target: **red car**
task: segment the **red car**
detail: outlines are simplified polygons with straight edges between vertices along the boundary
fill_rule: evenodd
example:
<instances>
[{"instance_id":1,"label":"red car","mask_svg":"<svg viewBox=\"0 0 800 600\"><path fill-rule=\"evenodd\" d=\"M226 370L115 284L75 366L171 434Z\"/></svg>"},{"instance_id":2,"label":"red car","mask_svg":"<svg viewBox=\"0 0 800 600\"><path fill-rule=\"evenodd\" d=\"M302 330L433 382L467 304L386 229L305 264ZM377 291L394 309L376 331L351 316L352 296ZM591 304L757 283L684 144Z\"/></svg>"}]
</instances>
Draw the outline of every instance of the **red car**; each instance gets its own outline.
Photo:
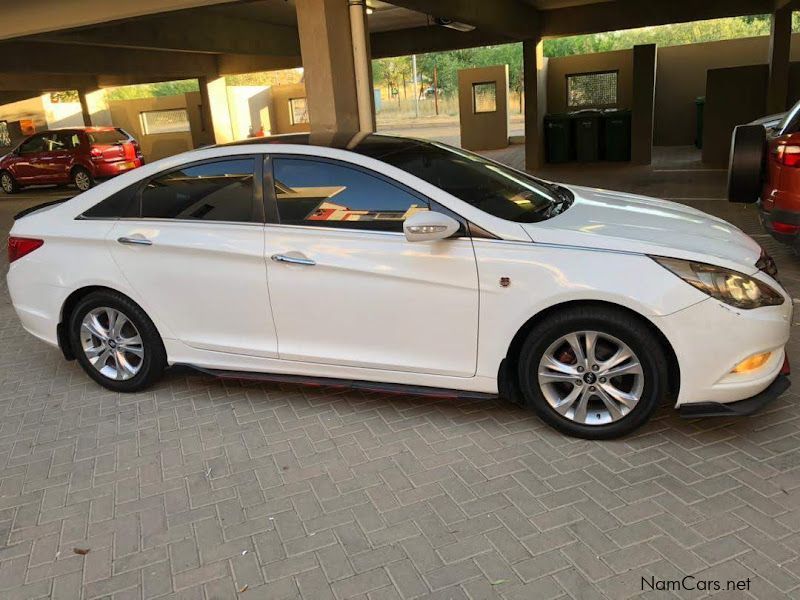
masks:
<instances>
[{"instance_id":1,"label":"red car","mask_svg":"<svg viewBox=\"0 0 800 600\"><path fill-rule=\"evenodd\" d=\"M766 117L750 124L737 127L733 135L729 169L728 198L734 202L758 202L761 221L764 229L777 240L790 246L795 252L800 253L800 101L788 113Z\"/></svg>"},{"instance_id":2,"label":"red car","mask_svg":"<svg viewBox=\"0 0 800 600\"><path fill-rule=\"evenodd\" d=\"M98 180L111 177L143 165L144 161L139 145L135 139L122 129L110 127L89 127L52 130L37 133L27 138L11 152L0 159L0 186L5 193L13 194L23 187L33 185L64 184L73 183L81 192L89 189Z\"/></svg>"}]
</instances>

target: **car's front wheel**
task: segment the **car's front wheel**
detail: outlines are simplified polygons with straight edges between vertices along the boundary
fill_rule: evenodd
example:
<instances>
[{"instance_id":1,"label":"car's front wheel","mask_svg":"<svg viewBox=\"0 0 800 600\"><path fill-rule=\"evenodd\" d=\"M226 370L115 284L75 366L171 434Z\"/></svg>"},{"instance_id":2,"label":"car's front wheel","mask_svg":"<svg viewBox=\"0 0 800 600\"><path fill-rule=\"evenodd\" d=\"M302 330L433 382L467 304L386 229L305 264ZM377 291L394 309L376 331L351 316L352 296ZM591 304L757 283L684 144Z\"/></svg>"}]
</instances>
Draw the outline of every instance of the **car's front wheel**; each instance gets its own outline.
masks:
<instances>
[{"instance_id":1,"label":"car's front wheel","mask_svg":"<svg viewBox=\"0 0 800 600\"><path fill-rule=\"evenodd\" d=\"M72 182L81 192L86 191L94 186L94 180L88 170L82 167L77 167L73 170L72 177Z\"/></svg>"},{"instance_id":2,"label":"car's front wheel","mask_svg":"<svg viewBox=\"0 0 800 600\"><path fill-rule=\"evenodd\" d=\"M98 291L88 295L77 304L72 313L69 323L70 338L73 352L79 363L89 376L108 389L119 392L136 392L147 388L159 378L166 366L166 355L162 341L153 323L140 307L125 296L109 291Z\"/></svg>"},{"instance_id":3,"label":"car's front wheel","mask_svg":"<svg viewBox=\"0 0 800 600\"><path fill-rule=\"evenodd\" d=\"M7 194L13 194L19 191L19 187L16 181L12 175L7 171L3 171L0 175L0 188Z\"/></svg>"},{"instance_id":4,"label":"car's front wheel","mask_svg":"<svg viewBox=\"0 0 800 600\"><path fill-rule=\"evenodd\" d=\"M532 329L522 347L519 360L519 383L526 405L536 411L542 419L559 430L573 436L590 439L606 439L622 436L638 428L648 420L667 391L666 359L660 343L648 327L624 311L610 307L579 307L568 309L545 320Z\"/></svg>"}]
</instances>

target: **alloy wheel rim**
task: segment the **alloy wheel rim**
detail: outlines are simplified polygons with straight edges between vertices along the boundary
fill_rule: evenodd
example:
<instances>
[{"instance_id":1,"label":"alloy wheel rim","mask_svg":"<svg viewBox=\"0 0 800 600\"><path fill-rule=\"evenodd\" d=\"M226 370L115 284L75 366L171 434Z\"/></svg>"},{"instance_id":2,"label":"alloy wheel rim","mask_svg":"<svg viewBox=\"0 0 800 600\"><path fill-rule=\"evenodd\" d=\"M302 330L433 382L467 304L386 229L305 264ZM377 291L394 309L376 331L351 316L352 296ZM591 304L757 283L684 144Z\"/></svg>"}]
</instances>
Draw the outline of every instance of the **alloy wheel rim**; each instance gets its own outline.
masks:
<instances>
[{"instance_id":1,"label":"alloy wheel rim","mask_svg":"<svg viewBox=\"0 0 800 600\"><path fill-rule=\"evenodd\" d=\"M541 358L538 370L538 383L545 399L553 410L563 417L578 424L594 426L606 425L623 419L635 408L642 396L645 381L643 369L638 358L628 345L611 335L595 331L578 331L560 337L550 345Z\"/></svg>"},{"instance_id":2,"label":"alloy wheel rim","mask_svg":"<svg viewBox=\"0 0 800 600\"><path fill-rule=\"evenodd\" d=\"M9 193L12 189L12 182L10 176L7 174L3 174L0 178L0 184L5 192Z\"/></svg>"},{"instance_id":3,"label":"alloy wheel rim","mask_svg":"<svg viewBox=\"0 0 800 600\"><path fill-rule=\"evenodd\" d=\"M122 381L130 379L138 374L143 364L144 356L144 348L141 336L131 320L119 310L107 307L99 307L87 312L82 321L80 331L81 345L87 360L99 373L112 380Z\"/></svg>"},{"instance_id":4,"label":"alloy wheel rim","mask_svg":"<svg viewBox=\"0 0 800 600\"><path fill-rule=\"evenodd\" d=\"M79 171L75 176L75 181L76 185L80 190L85 191L90 188L90 182L89 177L84 171Z\"/></svg>"}]
</instances>

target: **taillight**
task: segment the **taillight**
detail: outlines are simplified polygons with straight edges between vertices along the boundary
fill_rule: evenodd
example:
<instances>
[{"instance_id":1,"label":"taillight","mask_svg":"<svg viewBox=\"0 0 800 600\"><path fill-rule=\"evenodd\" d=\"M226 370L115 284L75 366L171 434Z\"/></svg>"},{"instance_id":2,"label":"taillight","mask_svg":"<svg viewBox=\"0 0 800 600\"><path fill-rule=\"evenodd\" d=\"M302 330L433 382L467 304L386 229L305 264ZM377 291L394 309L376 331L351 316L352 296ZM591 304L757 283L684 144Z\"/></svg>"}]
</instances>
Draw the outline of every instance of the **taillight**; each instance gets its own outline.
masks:
<instances>
[{"instance_id":1,"label":"taillight","mask_svg":"<svg viewBox=\"0 0 800 600\"><path fill-rule=\"evenodd\" d=\"M777 233L786 234L796 234L800 229L800 225L787 223L778 221L773 221L771 224L772 229Z\"/></svg>"},{"instance_id":2,"label":"taillight","mask_svg":"<svg viewBox=\"0 0 800 600\"><path fill-rule=\"evenodd\" d=\"M136 148L133 143L127 142L123 144L124 158L132 160L136 158Z\"/></svg>"},{"instance_id":3,"label":"taillight","mask_svg":"<svg viewBox=\"0 0 800 600\"><path fill-rule=\"evenodd\" d=\"M93 160L100 159L103 157L103 151L99 148L94 146L90 148L90 155Z\"/></svg>"},{"instance_id":4,"label":"taillight","mask_svg":"<svg viewBox=\"0 0 800 600\"><path fill-rule=\"evenodd\" d=\"M37 249L43 245L44 241L39 239L16 237L8 237L8 262L11 263L23 257Z\"/></svg>"},{"instance_id":5,"label":"taillight","mask_svg":"<svg viewBox=\"0 0 800 600\"><path fill-rule=\"evenodd\" d=\"M782 144L777 146L774 153L778 162L783 165L789 167L800 167L800 146L794 145Z\"/></svg>"}]
</instances>

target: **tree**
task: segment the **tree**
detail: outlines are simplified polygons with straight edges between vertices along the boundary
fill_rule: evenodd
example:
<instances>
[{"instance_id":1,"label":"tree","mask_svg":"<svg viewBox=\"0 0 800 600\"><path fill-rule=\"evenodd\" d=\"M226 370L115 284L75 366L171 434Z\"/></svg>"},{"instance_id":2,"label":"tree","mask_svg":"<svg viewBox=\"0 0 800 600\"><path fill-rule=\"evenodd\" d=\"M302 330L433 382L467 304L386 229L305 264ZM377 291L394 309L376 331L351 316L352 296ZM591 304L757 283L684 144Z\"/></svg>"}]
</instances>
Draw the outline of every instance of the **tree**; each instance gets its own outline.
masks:
<instances>
[{"instance_id":1,"label":"tree","mask_svg":"<svg viewBox=\"0 0 800 600\"><path fill-rule=\"evenodd\" d=\"M768 35L770 27L769 14L684 23L546 40L544 46L545 56L552 57L629 49L635 45L653 43L664 46ZM459 69L502 64L509 64L509 83L512 91L521 93L523 86L523 70L522 47L520 43L432 53L418 56L418 68L424 79L432 80L433 66L438 66L439 91L446 96L457 91L457 73ZM373 60L373 78L376 83L396 88L405 73L407 78L410 65L408 57ZM794 12L793 17L793 31L800 31L800 12Z\"/></svg>"}]
</instances>

